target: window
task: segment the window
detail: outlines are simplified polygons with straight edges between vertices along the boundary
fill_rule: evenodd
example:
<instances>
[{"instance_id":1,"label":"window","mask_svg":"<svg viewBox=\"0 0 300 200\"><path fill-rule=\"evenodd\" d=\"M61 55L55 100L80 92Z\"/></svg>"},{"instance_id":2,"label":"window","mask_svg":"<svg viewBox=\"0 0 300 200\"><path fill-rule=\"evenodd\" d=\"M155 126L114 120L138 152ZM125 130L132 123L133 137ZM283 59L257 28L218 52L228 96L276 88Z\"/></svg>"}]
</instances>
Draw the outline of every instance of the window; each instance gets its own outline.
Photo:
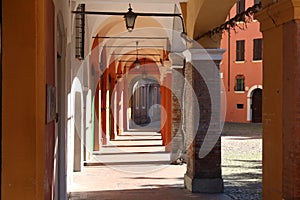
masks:
<instances>
[{"instance_id":1,"label":"window","mask_svg":"<svg viewBox=\"0 0 300 200\"><path fill-rule=\"evenodd\" d=\"M236 78L235 91L245 91L245 79L244 75L237 75Z\"/></svg>"},{"instance_id":2,"label":"window","mask_svg":"<svg viewBox=\"0 0 300 200\"><path fill-rule=\"evenodd\" d=\"M236 14L239 14L245 11L245 0L238 0L236 6ZM244 15L241 19L241 21L244 21L245 19Z\"/></svg>"},{"instance_id":3,"label":"window","mask_svg":"<svg viewBox=\"0 0 300 200\"><path fill-rule=\"evenodd\" d=\"M254 39L253 42L253 60L262 60L262 39Z\"/></svg>"},{"instance_id":4,"label":"window","mask_svg":"<svg viewBox=\"0 0 300 200\"><path fill-rule=\"evenodd\" d=\"M245 41L243 40L237 40L236 43L236 61L244 61L244 51Z\"/></svg>"},{"instance_id":5,"label":"window","mask_svg":"<svg viewBox=\"0 0 300 200\"><path fill-rule=\"evenodd\" d=\"M244 104L237 104L237 109L243 109L244 108Z\"/></svg>"}]
</instances>

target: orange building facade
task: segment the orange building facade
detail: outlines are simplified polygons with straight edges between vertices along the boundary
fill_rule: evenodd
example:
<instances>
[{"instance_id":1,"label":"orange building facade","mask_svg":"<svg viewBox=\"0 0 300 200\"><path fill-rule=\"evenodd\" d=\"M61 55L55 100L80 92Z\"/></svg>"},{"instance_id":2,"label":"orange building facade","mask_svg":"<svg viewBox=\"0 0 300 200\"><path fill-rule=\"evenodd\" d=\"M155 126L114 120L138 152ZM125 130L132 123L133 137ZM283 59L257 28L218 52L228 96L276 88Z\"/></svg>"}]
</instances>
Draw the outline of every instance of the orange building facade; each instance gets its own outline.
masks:
<instances>
[{"instance_id":1,"label":"orange building facade","mask_svg":"<svg viewBox=\"0 0 300 200\"><path fill-rule=\"evenodd\" d=\"M226 31L223 35L221 42L221 48L226 49L226 51L223 55L223 59L220 66L221 70L221 76L226 94L226 116L225 121L230 122L262 122L262 34L260 31L260 23L256 20L251 21L253 22L247 23L241 22L235 30ZM237 3L230 11L230 19L238 13L237 10L239 6ZM254 3L253 0L245 0L245 8L251 7Z\"/></svg>"}]
</instances>

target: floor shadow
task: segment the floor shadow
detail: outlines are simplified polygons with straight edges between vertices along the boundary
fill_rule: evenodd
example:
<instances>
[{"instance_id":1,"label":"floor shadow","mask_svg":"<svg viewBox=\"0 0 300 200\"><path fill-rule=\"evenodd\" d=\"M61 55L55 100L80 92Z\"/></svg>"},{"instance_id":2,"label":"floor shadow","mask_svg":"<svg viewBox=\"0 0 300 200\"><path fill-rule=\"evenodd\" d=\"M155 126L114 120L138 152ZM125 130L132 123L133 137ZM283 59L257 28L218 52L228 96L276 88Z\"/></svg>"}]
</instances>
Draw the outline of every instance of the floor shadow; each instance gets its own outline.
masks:
<instances>
[{"instance_id":1,"label":"floor shadow","mask_svg":"<svg viewBox=\"0 0 300 200\"><path fill-rule=\"evenodd\" d=\"M262 124L260 123L236 123L226 122L224 125L222 132L222 136L235 136L242 137L255 138L259 138L259 140L262 136Z\"/></svg>"},{"instance_id":2,"label":"floor shadow","mask_svg":"<svg viewBox=\"0 0 300 200\"><path fill-rule=\"evenodd\" d=\"M93 155L97 156L98 155L113 155L111 156L118 155L133 155L146 154L144 155L151 154L168 154L168 153L160 151L154 152L126 152L122 151L124 152L115 152L107 153L97 152L93 152Z\"/></svg>"},{"instance_id":3,"label":"floor shadow","mask_svg":"<svg viewBox=\"0 0 300 200\"><path fill-rule=\"evenodd\" d=\"M119 162L115 161L117 162L88 162L84 163L84 166L90 167L95 166L120 166L124 165L127 166L131 165L135 166L138 165L149 165L147 166L156 165L168 165L171 163L168 161L140 161L124 162Z\"/></svg>"},{"instance_id":4,"label":"floor shadow","mask_svg":"<svg viewBox=\"0 0 300 200\"><path fill-rule=\"evenodd\" d=\"M142 133L142 131L136 130L130 130L130 132L136 132L141 133L141 134L127 134L117 136L119 137L129 137L127 136L134 137L142 136L149 137L154 137L161 136L156 133L154 134L142 134ZM145 133L148 133L148 131L145 131Z\"/></svg>"},{"instance_id":5,"label":"floor shadow","mask_svg":"<svg viewBox=\"0 0 300 200\"><path fill-rule=\"evenodd\" d=\"M159 138L153 138L145 139L141 138L135 139L136 138L132 139L115 139L110 141L120 141L124 142L129 141L158 141L162 140ZM121 136L122 138L122 135L118 136L120 137ZM130 135L125 135L128 136ZM143 136L145 136L144 134Z\"/></svg>"},{"instance_id":6,"label":"floor shadow","mask_svg":"<svg viewBox=\"0 0 300 200\"><path fill-rule=\"evenodd\" d=\"M73 192L69 194L69 200L192 200L196 199L211 200L230 200L231 198L224 194L206 194L192 193L188 191L181 187L174 186L174 187L160 185L157 189L156 186L150 186L149 184L148 188L144 189L117 190L105 191L80 192Z\"/></svg>"},{"instance_id":7,"label":"floor shadow","mask_svg":"<svg viewBox=\"0 0 300 200\"><path fill-rule=\"evenodd\" d=\"M225 188L224 191L226 194L234 199L249 199L262 200L262 160L232 160L236 163L240 163L237 165L225 165L221 167L225 168L229 168L233 169L233 173L228 174L223 176Z\"/></svg>"},{"instance_id":8,"label":"floor shadow","mask_svg":"<svg viewBox=\"0 0 300 200\"><path fill-rule=\"evenodd\" d=\"M157 144L151 145L151 144L135 145L116 145L111 144L107 145L103 145L102 148L120 148L125 147L123 148L133 147L137 148L142 147L163 147L163 145Z\"/></svg>"},{"instance_id":9,"label":"floor shadow","mask_svg":"<svg viewBox=\"0 0 300 200\"><path fill-rule=\"evenodd\" d=\"M171 178L157 177L124 177L128 179L133 179L137 180L139 179L154 180L162 180L169 179L173 179L175 178ZM181 178L177 178L175 179L181 180L185 179L183 177Z\"/></svg>"},{"instance_id":10,"label":"floor shadow","mask_svg":"<svg viewBox=\"0 0 300 200\"><path fill-rule=\"evenodd\" d=\"M222 138L226 138L228 140L242 140L240 141L245 140L249 140L258 139L262 139L262 136L253 136L249 137L239 136L222 136Z\"/></svg>"},{"instance_id":11,"label":"floor shadow","mask_svg":"<svg viewBox=\"0 0 300 200\"><path fill-rule=\"evenodd\" d=\"M262 123L228 123L228 122L224 124L222 132L222 139L227 142L227 151L224 157L224 163L228 163L222 165L223 172L226 171L223 175L224 183L224 192L229 196L234 199L245 200L251 199L256 200L262 200L262 163L261 156L258 155L261 153L261 145L260 141L255 141L262 139ZM231 148L229 145L236 145L237 148ZM234 152L231 152L233 149L238 150Z\"/></svg>"}]
</instances>

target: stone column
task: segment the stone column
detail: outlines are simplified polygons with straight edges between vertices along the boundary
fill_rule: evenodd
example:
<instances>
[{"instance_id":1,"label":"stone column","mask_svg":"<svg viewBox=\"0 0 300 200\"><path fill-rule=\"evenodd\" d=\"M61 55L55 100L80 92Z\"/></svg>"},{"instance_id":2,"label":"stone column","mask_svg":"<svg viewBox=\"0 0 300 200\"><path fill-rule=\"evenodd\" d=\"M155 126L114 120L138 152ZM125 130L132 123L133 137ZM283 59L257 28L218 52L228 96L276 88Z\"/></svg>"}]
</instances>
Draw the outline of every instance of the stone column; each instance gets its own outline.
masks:
<instances>
[{"instance_id":1,"label":"stone column","mask_svg":"<svg viewBox=\"0 0 300 200\"><path fill-rule=\"evenodd\" d=\"M283 199L287 200L296 199L300 199L300 116L300 55L300 6L298 1L290 0L284 0L276 2L262 1L263 5L263 9L256 16L261 23L261 30L263 33L263 77L264 81L263 86L263 183L263 199Z\"/></svg>"},{"instance_id":2,"label":"stone column","mask_svg":"<svg viewBox=\"0 0 300 200\"><path fill-rule=\"evenodd\" d=\"M184 113L186 133L186 142L188 146L187 161L187 171L184 178L185 187L192 192L211 193L216 193L223 192L223 181L221 171L221 141L220 137L221 133L221 118L220 75L218 65L225 50L217 49L189 49L184 52L187 62L185 69L185 77L187 81L185 85L184 104Z\"/></svg>"},{"instance_id":3,"label":"stone column","mask_svg":"<svg viewBox=\"0 0 300 200\"><path fill-rule=\"evenodd\" d=\"M183 126L184 126L183 122L183 102L182 97L183 99L184 77L184 55L175 53L170 53L170 57L172 61L172 117L172 148L170 158L172 164L181 164L186 161L185 157L186 153L185 140Z\"/></svg>"}]
</instances>

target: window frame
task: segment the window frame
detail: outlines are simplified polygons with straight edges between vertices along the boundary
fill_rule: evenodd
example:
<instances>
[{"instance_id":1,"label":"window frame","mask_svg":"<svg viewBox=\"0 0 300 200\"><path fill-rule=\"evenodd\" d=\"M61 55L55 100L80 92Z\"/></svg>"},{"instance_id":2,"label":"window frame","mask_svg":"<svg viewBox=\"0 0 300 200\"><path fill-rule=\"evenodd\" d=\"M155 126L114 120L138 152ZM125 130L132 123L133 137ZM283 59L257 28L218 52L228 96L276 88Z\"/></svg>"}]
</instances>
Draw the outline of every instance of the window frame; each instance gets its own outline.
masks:
<instances>
[{"instance_id":1,"label":"window frame","mask_svg":"<svg viewBox=\"0 0 300 200\"><path fill-rule=\"evenodd\" d=\"M235 84L234 91L239 92L244 92L245 90L245 76L243 75L237 75L235 78Z\"/></svg>"},{"instance_id":2,"label":"window frame","mask_svg":"<svg viewBox=\"0 0 300 200\"><path fill-rule=\"evenodd\" d=\"M245 2L246 4L245 0L238 0L236 4L236 14L239 14L245 11ZM244 15L241 19L242 21L240 22L244 22L245 21L245 17Z\"/></svg>"},{"instance_id":3,"label":"window frame","mask_svg":"<svg viewBox=\"0 0 300 200\"><path fill-rule=\"evenodd\" d=\"M234 59L238 62L246 61L245 60L245 40L236 40L236 59Z\"/></svg>"},{"instance_id":4,"label":"window frame","mask_svg":"<svg viewBox=\"0 0 300 200\"><path fill-rule=\"evenodd\" d=\"M262 59L262 54L263 42L262 38L257 38L253 39L253 61L261 61Z\"/></svg>"}]
</instances>

